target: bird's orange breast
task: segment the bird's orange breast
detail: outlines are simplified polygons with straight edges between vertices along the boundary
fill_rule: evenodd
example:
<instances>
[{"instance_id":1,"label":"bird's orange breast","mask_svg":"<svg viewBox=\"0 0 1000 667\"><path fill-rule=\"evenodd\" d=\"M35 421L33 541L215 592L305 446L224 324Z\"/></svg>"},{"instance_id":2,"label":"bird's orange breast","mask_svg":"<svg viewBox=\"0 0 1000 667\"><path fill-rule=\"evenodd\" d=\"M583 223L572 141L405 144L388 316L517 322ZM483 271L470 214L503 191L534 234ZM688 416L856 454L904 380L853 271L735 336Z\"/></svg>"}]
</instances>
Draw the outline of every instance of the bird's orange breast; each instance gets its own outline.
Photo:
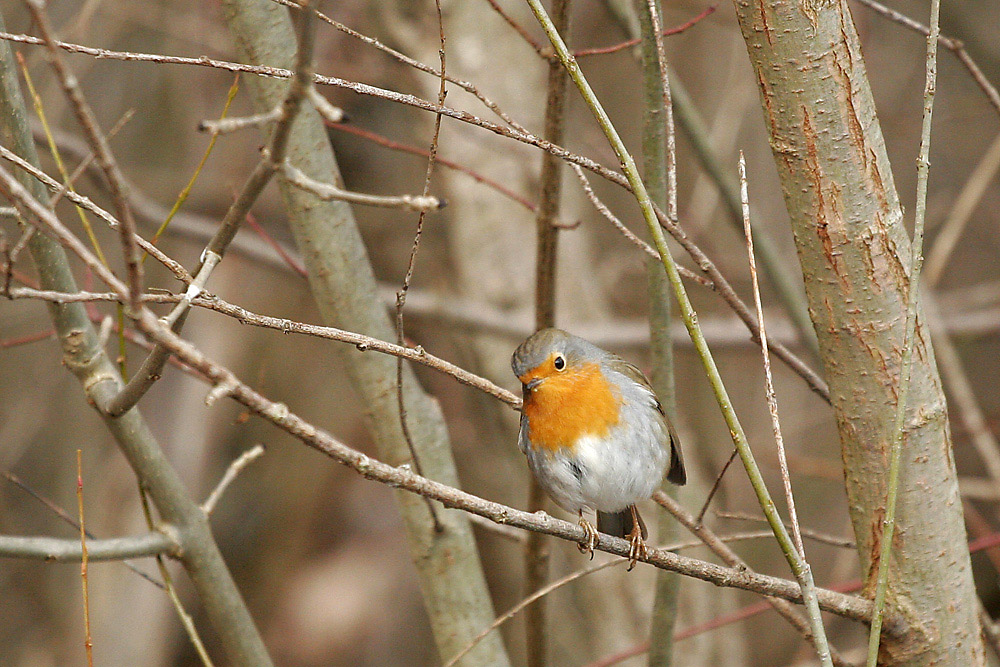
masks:
<instances>
[{"instance_id":1,"label":"bird's orange breast","mask_svg":"<svg viewBox=\"0 0 1000 667\"><path fill-rule=\"evenodd\" d=\"M526 397L523 408L528 424L528 435L531 446L553 453L565 448L572 448L580 437L588 436L601 437L606 436L611 428L619 422L621 400L619 391L606 379L597 363L588 363L561 373L549 375ZM521 379L527 381L539 376L532 371Z\"/></svg>"}]
</instances>

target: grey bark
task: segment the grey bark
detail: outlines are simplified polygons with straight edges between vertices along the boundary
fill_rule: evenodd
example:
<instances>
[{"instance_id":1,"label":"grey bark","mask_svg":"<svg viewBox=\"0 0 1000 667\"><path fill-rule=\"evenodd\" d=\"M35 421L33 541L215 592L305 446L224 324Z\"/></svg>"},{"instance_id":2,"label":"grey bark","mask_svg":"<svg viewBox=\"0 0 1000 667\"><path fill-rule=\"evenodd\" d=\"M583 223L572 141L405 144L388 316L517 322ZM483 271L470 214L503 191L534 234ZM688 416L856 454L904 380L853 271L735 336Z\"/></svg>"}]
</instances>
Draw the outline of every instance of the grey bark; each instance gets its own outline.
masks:
<instances>
[{"instance_id":1,"label":"grey bark","mask_svg":"<svg viewBox=\"0 0 1000 667\"><path fill-rule=\"evenodd\" d=\"M847 0L814 0L786 3L757 3L735 0L739 21L759 85L764 115L798 249L813 323L818 337L842 443L849 507L865 574L872 587L880 546L889 454L904 332L910 245ZM925 321L918 315L897 519L888 603L909 619L914 631L902 638L883 637L881 662L896 665L981 665L985 663L943 393Z\"/></svg>"},{"instance_id":2,"label":"grey bark","mask_svg":"<svg viewBox=\"0 0 1000 667\"><path fill-rule=\"evenodd\" d=\"M379 295L372 268L349 205L341 202L325 202L282 181L281 191L295 239L306 265L314 298L326 323L388 341L396 336ZM457 653L494 619L494 614L469 522L462 513L438 509L444 530L436 532L426 504L419 496L401 492L398 497L420 583L439 651L444 659ZM386 355L366 355L344 345L331 348L342 357L352 383L368 410L368 423L381 459L395 466L412 459L402 430L396 395L396 360ZM240 55L246 62L286 67L294 61L295 41L287 9L267 0L225 0L225 18ZM438 403L422 390L408 364L403 366L403 391L409 430L424 474L442 483L458 486L458 479L443 418ZM304 108L296 119L288 148L289 161L313 179L342 185L338 167L319 115L311 108ZM288 82L249 76L247 83L259 112L271 110L284 96ZM507 665L508 659L498 633L491 634L462 661L469 665Z\"/></svg>"}]
</instances>

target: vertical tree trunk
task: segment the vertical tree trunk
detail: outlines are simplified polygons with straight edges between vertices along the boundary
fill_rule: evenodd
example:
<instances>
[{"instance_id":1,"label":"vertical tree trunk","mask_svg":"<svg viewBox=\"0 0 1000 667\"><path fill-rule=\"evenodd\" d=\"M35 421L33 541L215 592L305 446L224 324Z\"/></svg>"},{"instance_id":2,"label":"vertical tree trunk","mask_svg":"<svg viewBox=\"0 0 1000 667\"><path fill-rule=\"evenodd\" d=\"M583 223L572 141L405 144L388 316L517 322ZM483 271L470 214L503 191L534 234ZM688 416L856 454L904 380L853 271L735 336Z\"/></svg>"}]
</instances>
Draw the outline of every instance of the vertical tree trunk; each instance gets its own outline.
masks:
<instances>
[{"instance_id":1,"label":"vertical tree trunk","mask_svg":"<svg viewBox=\"0 0 1000 667\"><path fill-rule=\"evenodd\" d=\"M807 0L769 3L735 0L739 21L758 80L765 119L799 253L812 318L820 346L840 434L851 517L867 579L873 586L885 509L886 479L904 332L910 245L847 0ZM889 604L908 617L915 632L900 640L883 639L882 662L897 665L985 665L945 404L925 322L918 316L898 509L898 525L890 574Z\"/></svg>"},{"instance_id":2,"label":"vertical tree trunk","mask_svg":"<svg viewBox=\"0 0 1000 667\"><path fill-rule=\"evenodd\" d=\"M378 296L375 278L350 206L342 201L325 201L282 182L281 189L292 230L308 269L311 290L326 323L386 340L395 339L384 305ZM423 595L441 657L446 660L460 651L495 618L469 521L464 514L437 507L443 529L437 531L422 498L402 491L398 497ZM363 355L345 346L338 346L353 385L367 407L370 428L381 459L396 466L412 459L402 430L396 394L396 360L384 355ZM294 60L295 40L286 8L267 0L226 0L223 4L226 20L244 62L286 67ZM436 401L421 389L409 365L404 364L402 388L414 449L426 476L449 485L458 485L458 478L442 413ZM290 161L313 178L341 184L340 172L319 115L312 107L305 107L296 119L287 150ZM286 94L287 81L250 77L246 79L258 111L272 110ZM491 633L460 664L501 666L509 663L499 633Z\"/></svg>"},{"instance_id":3,"label":"vertical tree trunk","mask_svg":"<svg viewBox=\"0 0 1000 667\"><path fill-rule=\"evenodd\" d=\"M640 62L643 80L643 120L642 141L643 179L651 198L668 212L667 135L667 122L661 75L651 16L644 0L634 0L641 33ZM649 258L646 262L652 371L650 377L653 388L673 423L677 424L673 351L670 330L672 298L667 277L659 261ZM676 625L681 578L673 573L657 571L650 629L649 667L670 667L674 662L674 634ZM666 512L660 511L656 537L661 545L675 539L679 533L676 520ZM665 481L662 489L676 498L677 488ZM659 1L655 9L662 16Z\"/></svg>"}]
</instances>

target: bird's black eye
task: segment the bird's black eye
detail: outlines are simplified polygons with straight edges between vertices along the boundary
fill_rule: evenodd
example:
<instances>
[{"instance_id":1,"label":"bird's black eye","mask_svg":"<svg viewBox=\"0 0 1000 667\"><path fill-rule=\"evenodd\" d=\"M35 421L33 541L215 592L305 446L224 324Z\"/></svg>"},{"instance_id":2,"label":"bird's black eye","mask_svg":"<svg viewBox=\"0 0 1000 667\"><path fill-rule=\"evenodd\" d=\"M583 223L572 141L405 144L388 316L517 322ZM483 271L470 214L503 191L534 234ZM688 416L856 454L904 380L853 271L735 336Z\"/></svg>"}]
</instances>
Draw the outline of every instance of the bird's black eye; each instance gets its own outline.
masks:
<instances>
[{"instance_id":1,"label":"bird's black eye","mask_svg":"<svg viewBox=\"0 0 1000 667\"><path fill-rule=\"evenodd\" d=\"M566 361L563 355L559 354L554 357L553 364L554 368L558 371L563 371L566 366Z\"/></svg>"}]
</instances>

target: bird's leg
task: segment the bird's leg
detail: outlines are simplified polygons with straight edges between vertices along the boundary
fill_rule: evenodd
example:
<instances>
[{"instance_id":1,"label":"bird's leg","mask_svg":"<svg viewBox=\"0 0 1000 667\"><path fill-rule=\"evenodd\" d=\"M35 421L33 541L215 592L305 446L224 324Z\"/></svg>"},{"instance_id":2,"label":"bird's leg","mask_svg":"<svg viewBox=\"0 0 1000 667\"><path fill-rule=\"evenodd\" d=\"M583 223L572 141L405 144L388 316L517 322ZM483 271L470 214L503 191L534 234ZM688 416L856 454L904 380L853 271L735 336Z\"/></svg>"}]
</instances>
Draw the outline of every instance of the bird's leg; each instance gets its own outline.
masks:
<instances>
[{"instance_id":1,"label":"bird's leg","mask_svg":"<svg viewBox=\"0 0 1000 667\"><path fill-rule=\"evenodd\" d=\"M632 528L627 537L630 543L628 571L631 571L639 558L646 558L648 555L648 550L644 540L641 521L636 507L634 504L629 507L632 515Z\"/></svg>"},{"instance_id":2,"label":"bird's leg","mask_svg":"<svg viewBox=\"0 0 1000 667\"><path fill-rule=\"evenodd\" d=\"M582 508L579 512L579 519L578 524L584 530L585 536L585 540L578 545L579 550L583 553L589 553L591 561L594 556L594 551L598 537L598 531L583 515Z\"/></svg>"}]
</instances>

